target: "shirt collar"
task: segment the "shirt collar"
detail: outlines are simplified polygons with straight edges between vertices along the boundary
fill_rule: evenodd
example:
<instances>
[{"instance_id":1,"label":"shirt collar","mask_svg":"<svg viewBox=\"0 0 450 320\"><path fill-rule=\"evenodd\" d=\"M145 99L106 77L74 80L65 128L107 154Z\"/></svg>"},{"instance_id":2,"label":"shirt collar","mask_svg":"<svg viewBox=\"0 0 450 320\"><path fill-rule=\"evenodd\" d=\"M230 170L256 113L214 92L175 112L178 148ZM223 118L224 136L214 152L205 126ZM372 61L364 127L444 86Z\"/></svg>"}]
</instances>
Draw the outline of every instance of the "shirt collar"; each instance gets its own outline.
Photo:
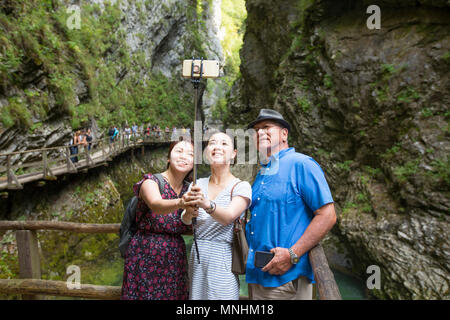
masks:
<instances>
[{"instance_id":1,"label":"shirt collar","mask_svg":"<svg viewBox=\"0 0 450 320\"><path fill-rule=\"evenodd\" d=\"M293 152L295 152L295 150L292 146L291 148L287 148L280 151L270 156L268 161L267 164L263 164L261 161L260 164L264 168L272 164L272 161L276 162L278 160L285 156L287 154Z\"/></svg>"}]
</instances>

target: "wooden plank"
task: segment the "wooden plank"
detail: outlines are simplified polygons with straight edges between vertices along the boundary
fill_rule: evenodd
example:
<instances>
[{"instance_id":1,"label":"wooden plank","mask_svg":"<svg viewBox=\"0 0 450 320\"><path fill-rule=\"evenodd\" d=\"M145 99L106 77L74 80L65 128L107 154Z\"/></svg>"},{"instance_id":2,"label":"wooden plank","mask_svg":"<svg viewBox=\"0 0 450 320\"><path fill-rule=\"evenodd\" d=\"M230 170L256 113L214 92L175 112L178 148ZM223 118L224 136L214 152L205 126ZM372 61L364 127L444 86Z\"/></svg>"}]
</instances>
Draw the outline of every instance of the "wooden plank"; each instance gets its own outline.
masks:
<instances>
[{"instance_id":1,"label":"wooden plank","mask_svg":"<svg viewBox=\"0 0 450 320\"><path fill-rule=\"evenodd\" d=\"M340 300L342 299L336 282L333 274L329 267L327 260L322 247L319 243L318 245L311 249L309 253L309 256L312 267L314 273L314 277L317 284L317 288L319 293L320 300Z\"/></svg>"},{"instance_id":2,"label":"wooden plank","mask_svg":"<svg viewBox=\"0 0 450 320\"><path fill-rule=\"evenodd\" d=\"M18 250L19 266L19 272L20 278L25 279L41 279L40 260L39 253L37 236L35 231L25 230L17 230L16 233L16 237ZM21 299L28 300L36 300L40 298L35 295L31 294L24 294Z\"/></svg>"},{"instance_id":3,"label":"wooden plank","mask_svg":"<svg viewBox=\"0 0 450 320\"><path fill-rule=\"evenodd\" d=\"M88 284L80 284L80 289L75 288L71 289L68 288L67 282L63 281L32 279L0 279L0 292L7 294L18 294L35 295L39 294L43 295L75 297L93 299L112 300L116 300L120 299L121 293L121 286L104 286Z\"/></svg>"},{"instance_id":4,"label":"wooden plank","mask_svg":"<svg viewBox=\"0 0 450 320\"><path fill-rule=\"evenodd\" d=\"M118 233L120 228L120 224L97 224L81 223L58 221L0 221L0 230L52 230L67 231L81 233Z\"/></svg>"}]
</instances>

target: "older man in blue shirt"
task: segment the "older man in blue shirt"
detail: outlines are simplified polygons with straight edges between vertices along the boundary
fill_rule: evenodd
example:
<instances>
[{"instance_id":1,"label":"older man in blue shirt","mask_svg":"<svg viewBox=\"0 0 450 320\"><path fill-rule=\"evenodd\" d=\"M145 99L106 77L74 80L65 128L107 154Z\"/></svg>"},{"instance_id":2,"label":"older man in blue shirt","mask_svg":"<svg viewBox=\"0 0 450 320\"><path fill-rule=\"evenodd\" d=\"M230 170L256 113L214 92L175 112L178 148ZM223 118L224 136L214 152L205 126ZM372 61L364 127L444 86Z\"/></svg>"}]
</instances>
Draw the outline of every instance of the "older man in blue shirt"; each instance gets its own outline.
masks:
<instances>
[{"instance_id":1,"label":"older man in blue shirt","mask_svg":"<svg viewBox=\"0 0 450 320\"><path fill-rule=\"evenodd\" d=\"M246 280L249 285L249 299L312 299L312 284L314 277L307 252L316 245L331 229L336 221L333 199L322 169L311 157L295 152L294 148L289 148L288 143L289 124L276 110L262 109L256 120L250 123L248 127L255 130L255 143L260 154L261 168L256 177L252 187L251 219L246 228L246 233L250 249L247 262ZM273 252L274 256L263 268L254 267L255 251Z\"/></svg>"}]
</instances>

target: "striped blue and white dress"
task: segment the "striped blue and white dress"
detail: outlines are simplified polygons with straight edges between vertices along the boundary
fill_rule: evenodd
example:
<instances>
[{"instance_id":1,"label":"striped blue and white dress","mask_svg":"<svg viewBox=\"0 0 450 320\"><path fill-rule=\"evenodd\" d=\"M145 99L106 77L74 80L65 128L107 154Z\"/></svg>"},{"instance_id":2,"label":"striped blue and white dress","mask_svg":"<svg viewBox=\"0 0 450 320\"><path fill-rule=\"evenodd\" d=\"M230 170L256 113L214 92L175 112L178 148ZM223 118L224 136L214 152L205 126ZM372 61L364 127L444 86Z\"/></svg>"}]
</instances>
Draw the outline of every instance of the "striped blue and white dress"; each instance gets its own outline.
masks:
<instances>
[{"instance_id":1,"label":"striped blue and white dress","mask_svg":"<svg viewBox=\"0 0 450 320\"><path fill-rule=\"evenodd\" d=\"M225 226L215 220L208 214L204 210L200 208L196 226L196 231L200 262L198 262L194 243L192 246L190 257L189 269L190 281L190 299L195 300L239 300L239 281L238 276L233 274L231 270L232 260L232 242L233 222L229 225ZM232 187L241 180L236 178L213 199L218 207L228 207L230 203L230 195ZM241 196L249 199L251 205L252 193L251 186L248 182L244 181L236 185L233 191L233 197L237 196ZM197 179L197 184L201 189L206 198L208 198L208 186L210 177ZM245 211L240 215L243 217Z\"/></svg>"}]
</instances>

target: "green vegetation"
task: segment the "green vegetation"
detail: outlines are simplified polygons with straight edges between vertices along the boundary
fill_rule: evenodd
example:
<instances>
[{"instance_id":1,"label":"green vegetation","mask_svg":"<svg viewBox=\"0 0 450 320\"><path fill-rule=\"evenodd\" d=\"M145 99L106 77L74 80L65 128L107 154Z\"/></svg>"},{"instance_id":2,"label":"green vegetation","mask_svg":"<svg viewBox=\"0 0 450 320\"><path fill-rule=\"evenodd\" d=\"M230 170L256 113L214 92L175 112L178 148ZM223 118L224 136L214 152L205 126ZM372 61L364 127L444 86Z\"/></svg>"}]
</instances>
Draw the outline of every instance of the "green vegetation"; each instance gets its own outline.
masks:
<instances>
[{"instance_id":1,"label":"green vegetation","mask_svg":"<svg viewBox=\"0 0 450 320\"><path fill-rule=\"evenodd\" d=\"M341 170L348 172L350 172L350 167L353 162L352 160L347 160L343 162L340 162L336 163L336 167L340 169Z\"/></svg>"},{"instance_id":2,"label":"green vegetation","mask_svg":"<svg viewBox=\"0 0 450 320\"><path fill-rule=\"evenodd\" d=\"M396 75L405 70L408 66L407 64L403 64L399 66L396 66L392 64L382 64L380 67L379 75L377 80L369 84L374 90L377 103L382 104L386 103L389 100L395 99L397 103L408 103L414 100L416 100L421 97L413 88L409 87L406 88L397 93L395 97L393 97L394 93L391 92L390 83L391 78Z\"/></svg>"},{"instance_id":3,"label":"green vegetation","mask_svg":"<svg viewBox=\"0 0 450 320\"><path fill-rule=\"evenodd\" d=\"M393 171L394 175L395 175L399 182L406 182L410 176L415 174L418 170L418 167L420 160L415 159L417 160L411 160L405 163L404 165L395 167Z\"/></svg>"},{"instance_id":4,"label":"green vegetation","mask_svg":"<svg viewBox=\"0 0 450 320\"><path fill-rule=\"evenodd\" d=\"M405 63L397 67L392 64L382 64L381 67L381 71L384 80L388 80L394 75L404 70L409 66Z\"/></svg>"},{"instance_id":5,"label":"green vegetation","mask_svg":"<svg viewBox=\"0 0 450 320\"><path fill-rule=\"evenodd\" d=\"M299 107L304 111L302 112L308 113L310 110L312 106L311 102L306 97L302 96L297 98L297 103Z\"/></svg>"},{"instance_id":6,"label":"green vegetation","mask_svg":"<svg viewBox=\"0 0 450 320\"><path fill-rule=\"evenodd\" d=\"M15 278L18 273L19 275L19 270L18 255L17 250L11 248L16 248L13 244L15 241L15 231L8 231L5 233L4 231L0 236L0 279L11 279ZM8 295L0 293L0 299L18 299L21 297L18 295Z\"/></svg>"},{"instance_id":7,"label":"green vegetation","mask_svg":"<svg viewBox=\"0 0 450 320\"><path fill-rule=\"evenodd\" d=\"M325 87L329 89L333 88L333 84L331 76L328 74L326 74L324 78L324 83Z\"/></svg>"},{"instance_id":8,"label":"green vegetation","mask_svg":"<svg viewBox=\"0 0 450 320\"><path fill-rule=\"evenodd\" d=\"M245 4L245 0L222 0L221 5L221 30L224 36L221 43L225 60L223 80L227 86L226 92L229 92L234 82L241 76L240 71L240 66L241 62L239 52L243 42L243 38L245 30L245 26L244 22L247 16ZM214 118L223 119L225 123L230 116L227 106L227 102L226 98L220 98L217 104L212 109L212 115Z\"/></svg>"},{"instance_id":9,"label":"green vegetation","mask_svg":"<svg viewBox=\"0 0 450 320\"><path fill-rule=\"evenodd\" d=\"M221 28L224 33L224 37L222 41L222 46L225 59L225 80L230 87L234 81L240 74L239 66L241 62L240 58L239 51L243 43L243 36L245 31L244 27L245 27L244 21L246 18L247 14L244 0L222 0L221 6L222 14L222 24Z\"/></svg>"},{"instance_id":10,"label":"green vegetation","mask_svg":"<svg viewBox=\"0 0 450 320\"><path fill-rule=\"evenodd\" d=\"M351 201L349 201L345 203L343 208L342 211L342 216L343 216L347 215L350 211L357 208L358 207L357 204Z\"/></svg>"},{"instance_id":11,"label":"green vegetation","mask_svg":"<svg viewBox=\"0 0 450 320\"><path fill-rule=\"evenodd\" d=\"M396 143L390 148L386 150L386 152L381 155L382 158L388 160L392 159L398 154L401 149L400 143Z\"/></svg>"},{"instance_id":12,"label":"green vegetation","mask_svg":"<svg viewBox=\"0 0 450 320\"><path fill-rule=\"evenodd\" d=\"M363 171L368 174L369 177L371 178L375 178L380 177L382 173L381 169L377 168L373 168L369 166L365 165L367 166L363 166Z\"/></svg>"},{"instance_id":13,"label":"green vegetation","mask_svg":"<svg viewBox=\"0 0 450 320\"><path fill-rule=\"evenodd\" d=\"M423 108L421 111L422 115L426 118L431 117L433 115L433 111L429 108Z\"/></svg>"},{"instance_id":14,"label":"green vegetation","mask_svg":"<svg viewBox=\"0 0 450 320\"><path fill-rule=\"evenodd\" d=\"M49 105L55 105L52 113L68 115L73 128L78 128L87 124L90 118L95 118L103 129L111 124L122 125L126 121L130 123L157 123L162 126L181 125L188 126L193 116L193 111L186 111L185 106L191 104L191 96L182 91L180 80L167 78L160 74L153 74L143 81L140 70L149 70L151 66L141 51L131 54L126 42L126 32L120 28L123 13L120 9L121 0L112 3L105 1L104 10L98 4L82 2L81 28L72 30L67 27L67 22L72 13L67 11L66 1L20 1L13 4L11 13L0 10L0 29L6 30L0 37L0 92L18 92L14 96L8 97L8 104L0 109L0 122L6 128L17 125L34 130L39 128L39 124L33 123L31 119L45 120L50 110ZM44 92L27 89L23 74L32 70L36 73L42 72L45 76L46 88ZM204 42L201 38L198 24L188 23L192 28L192 46L200 55L203 51L202 46ZM76 87L83 89L87 92L77 101ZM195 7L190 10L192 21L202 20L195 17ZM136 2L138 12L143 12L141 2ZM152 5L150 1L145 1L146 6ZM191 56L192 48L186 48Z\"/></svg>"},{"instance_id":15,"label":"green vegetation","mask_svg":"<svg viewBox=\"0 0 450 320\"><path fill-rule=\"evenodd\" d=\"M442 184L443 186L447 186L447 189L450 184L450 163L448 157L444 158L446 159L441 159L433 160L431 163L432 168L431 172L427 172L427 176L431 178L433 184L438 185Z\"/></svg>"},{"instance_id":16,"label":"green vegetation","mask_svg":"<svg viewBox=\"0 0 450 320\"><path fill-rule=\"evenodd\" d=\"M450 52L447 52L441 56L441 59L447 63L448 64L450 64Z\"/></svg>"},{"instance_id":17,"label":"green vegetation","mask_svg":"<svg viewBox=\"0 0 450 320\"><path fill-rule=\"evenodd\" d=\"M362 213L368 213L372 212L372 207L370 203L370 201L366 193L362 192L359 192L355 197L354 201L349 201L345 202L345 203L342 210L342 216L344 217L352 212L356 212L356 215L360 215L362 211Z\"/></svg>"},{"instance_id":18,"label":"green vegetation","mask_svg":"<svg viewBox=\"0 0 450 320\"><path fill-rule=\"evenodd\" d=\"M420 95L414 88L408 87L399 92L397 95L397 102L402 103L409 103L415 100L416 100L420 99Z\"/></svg>"}]
</instances>

